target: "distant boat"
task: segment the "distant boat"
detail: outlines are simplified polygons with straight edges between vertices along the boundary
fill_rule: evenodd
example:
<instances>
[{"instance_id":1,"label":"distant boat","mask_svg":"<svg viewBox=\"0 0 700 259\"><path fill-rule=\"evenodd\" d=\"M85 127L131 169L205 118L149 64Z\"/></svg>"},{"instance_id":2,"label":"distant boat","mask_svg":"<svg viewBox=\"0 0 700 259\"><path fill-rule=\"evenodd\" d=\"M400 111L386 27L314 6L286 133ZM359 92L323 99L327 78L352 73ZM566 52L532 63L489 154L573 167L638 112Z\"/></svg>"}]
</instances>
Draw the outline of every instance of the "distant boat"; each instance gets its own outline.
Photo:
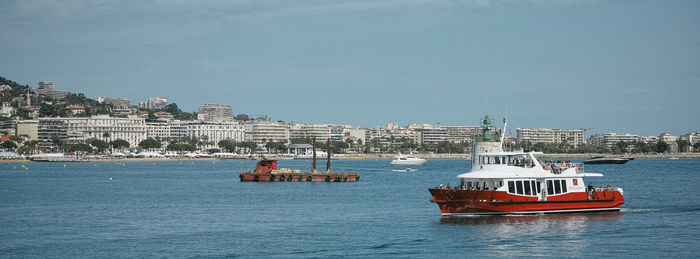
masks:
<instances>
[{"instance_id":1,"label":"distant boat","mask_svg":"<svg viewBox=\"0 0 700 259\"><path fill-rule=\"evenodd\" d=\"M677 160L680 158L678 157L670 157L669 160Z\"/></svg>"},{"instance_id":2,"label":"distant boat","mask_svg":"<svg viewBox=\"0 0 700 259\"><path fill-rule=\"evenodd\" d=\"M422 165L428 162L428 160L415 157L416 156L408 155L402 155L399 151L399 156L395 157L395 159L391 161L390 165Z\"/></svg>"},{"instance_id":3,"label":"distant boat","mask_svg":"<svg viewBox=\"0 0 700 259\"><path fill-rule=\"evenodd\" d=\"M418 171L418 169L406 168L405 169L401 169L391 170L394 172L411 172Z\"/></svg>"},{"instance_id":4,"label":"distant boat","mask_svg":"<svg viewBox=\"0 0 700 259\"><path fill-rule=\"evenodd\" d=\"M632 159L626 158L608 158L601 156L595 156L590 158L583 161L584 164L622 164L627 163L627 162Z\"/></svg>"}]
</instances>

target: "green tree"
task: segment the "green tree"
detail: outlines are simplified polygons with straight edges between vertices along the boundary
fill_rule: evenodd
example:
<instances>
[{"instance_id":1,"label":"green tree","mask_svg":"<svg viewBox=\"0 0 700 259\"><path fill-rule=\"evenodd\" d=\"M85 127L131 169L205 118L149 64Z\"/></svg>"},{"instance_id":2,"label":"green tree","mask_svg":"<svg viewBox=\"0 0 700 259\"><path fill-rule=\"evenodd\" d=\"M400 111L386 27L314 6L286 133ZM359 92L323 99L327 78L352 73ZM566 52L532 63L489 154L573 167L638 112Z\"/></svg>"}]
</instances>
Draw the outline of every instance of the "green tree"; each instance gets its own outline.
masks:
<instances>
[{"instance_id":1,"label":"green tree","mask_svg":"<svg viewBox=\"0 0 700 259\"><path fill-rule=\"evenodd\" d=\"M659 140L656 144L655 146L655 150L654 151L658 153L665 153L669 148L667 143L663 141Z\"/></svg>"},{"instance_id":2,"label":"green tree","mask_svg":"<svg viewBox=\"0 0 700 259\"><path fill-rule=\"evenodd\" d=\"M79 144L69 144L65 145L64 149L69 152L74 152L78 151L85 152L89 152L93 151L93 149L90 145L82 143L77 143Z\"/></svg>"},{"instance_id":3,"label":"green tree","mask_svg":"<svg viewBox=\"0 0 700 259\"><path fill-rule=\"evenodd\" d=\"M689 150L690 144L687 140L683 140L679 139L677 141L678 147L678 151L681 152L688 152Z\"/></svg>"},{"instance_id":4,"label":"green tree","mask_svg":"<svg viewBox=\"0 0 700 259\"><path fill-rule=\"evenodd\" d=\"M121 139L117 139L115 140L110 142L110 144L113 148L118 149L129 148L130 144L128 141Z\"/></svg>"},{"instance_id":5,"label":"green tree","mask_svg":"<svg viewBox=\"0 0 700 259\"><path fill-rule=\"evenodd\" d=\"M230 139L226 139L218 142L218 145L219 147L227 152L234 152L236 148L237 144L236 141Z\"/></svg>"},{"instance_id":6,"label":"green tree","mask_svg":"<svg viewBox=\"0 0 700 259\"><path fill-rule=\"evenodd\" d=\"M17 148L17 144L15 142L8 140L6 140L1 143L0 144L0 148L11 149L15 149Z\"/></svg>"},{"instance_id":7,"label":"green tree","mask_svg":"<svg viewBox=\"0 0 700 259\"><path fill-rule=\"evenodd\" d=\"M161 142L153 138L148 138L144 140L143 140L138 144L139 146L140 147L144 149L151 149L160 148L161 146Z\"/></svg>"},{"instance_id":8,"label":"green tree","mask_svg":"<svg viewBox=\"0 0 700 259\"><path fill-rule=\"evenodd\" d=\"M94 147L99 151L103 151L109 148L110 146L110 144L105 141L99 139L93 138L91 139L86 140L86 143Z\"/></svg>"}]
</instances>

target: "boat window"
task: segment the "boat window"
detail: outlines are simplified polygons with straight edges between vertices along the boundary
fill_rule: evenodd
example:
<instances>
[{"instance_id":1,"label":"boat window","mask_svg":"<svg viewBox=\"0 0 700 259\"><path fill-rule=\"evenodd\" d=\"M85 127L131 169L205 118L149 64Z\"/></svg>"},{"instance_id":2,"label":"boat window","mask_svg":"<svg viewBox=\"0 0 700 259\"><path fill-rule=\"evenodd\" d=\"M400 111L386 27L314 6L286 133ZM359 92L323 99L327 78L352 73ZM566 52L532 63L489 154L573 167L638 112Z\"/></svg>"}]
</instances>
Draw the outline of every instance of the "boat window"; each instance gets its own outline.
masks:
<instances>
[{"instance_id":1,"label":"boat window","mask_svg":"<svg viewBox=\"0 0 700 259\"><path fill-rule=\"evenodd\" d=\"M483 182L483 186L484 190L488 190L487 183L488 182Z\"/></svg>"},{"instance_id":2,"label":"boat window","mask_svg":"<svg viewBox=\"0 0 700 259\"><path fill-rule=\"evenodd\" d=\"M480 186L479 182L475 182L475 188L478 189L480 188Z\"/></svg>"},{"instance_id":3,"label":"boat window","mask_svg":"<svg viewBox=\"0 0 700 259\"><path fill-rule=\"evenodd\" d=\"M502 187L503 185L503 181L501 181L503 180L499 181L499 187Z\"/></svg>"},{"instance_id":4,"label":"boat window","mask_svg":"<svg viewBox=\"0 0 700 259\"><path fill-rule=\"evenodd\" d=\"M515 186L514 181L509 181L507 182L508 184L508 192L511 193L515 193Z\"/></svg>"},{"instance_id":5,"label":"boat window","mask_svg":"<svg viewBox=\"0 0 700 259\"><path fill-rule=\"evenodd\" d=\"M523 188L522 181L516 181L517 194L523 194Z\"/></svg>"},{"instance_id":6,"label":"boat window","mask_svg":"<svg viewBox=\"0 0 700 259\"><path fill-rule=\"evenodd\" d=\"M554 192L553 183L552 185L552 180L548 180L546 181L547 183L547 193L548 195L552 195L554 194L553 190Z\"/></svg>"},{"instance_id":7,"label":"boat window","mask_svg":"<svg viewBox=\"0 0 700 259\"><path fill-rule=\"evenodd\" d=\"M499 187L496 181L494 181L493 184L493 190L495 190Z\"/></svg>"},{"instance_id":8,"label":"boat window","mask_svg":"<svg viewBox=\"0 0 700 259\"><path fill-rule=\"evenodd\" d=\"M524 181L524 194L527 195L532 195L531 190L531 184L530 186L529 181Z\"/></svg>"},{"instance_id":9,"label":"boat window","mask_svg":"<svg viewBox=\"0 0 700 259\"><path fill-rule=\"evenodd\" d=\"M555 190L555 194L560 194L561 192L561 185L559 180L555 180L554 183Z\"/></svg>"},{"instance_id":10,"label":"boat window","mask_svg":"<svg viewBox=\"0 0 700 259\"><path fill-rule=\"evenodd\" d=\"M536 186L535 181L530 181L532 189L532 194L535 195L539 192L537 191L536 190Z\"/></svg>"},{"instance_id":11,"label":"boat window","mask_svg":"<svg viewBox=\"0 0 700 259\"><path fill-rule=\"evenodd\" d=\"M566 193L567 191L566 180L561 180L562 189L562 193Z\"/></svg>"}]
</instances>

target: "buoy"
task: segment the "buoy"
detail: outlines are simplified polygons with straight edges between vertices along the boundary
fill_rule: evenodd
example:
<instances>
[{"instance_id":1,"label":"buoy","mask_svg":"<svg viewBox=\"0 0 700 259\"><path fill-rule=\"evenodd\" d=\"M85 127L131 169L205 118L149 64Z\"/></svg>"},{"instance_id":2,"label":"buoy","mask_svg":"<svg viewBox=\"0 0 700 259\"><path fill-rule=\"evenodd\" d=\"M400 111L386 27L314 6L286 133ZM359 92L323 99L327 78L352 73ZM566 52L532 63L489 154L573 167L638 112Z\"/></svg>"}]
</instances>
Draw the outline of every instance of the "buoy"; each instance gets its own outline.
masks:
<instances>
[{"instance_id":1,"label":"buoy","mask_svg":"<svg viewBox=\"0 0 700 259\"><path fill-rule=\"evenodd\" d=\"M29 170L29 168L27 167L25 167L25 170Z\"/></svg>"},{"instance_id":2,"label":"buoy","mask_svg":"<svg viewBox=\"0 0 700 259\"><path fill-rule=\"evenodd\" d=\"M182 165L182 162L179 162L179 165Z\"/></svg>"},{"instance_id":3,"label":"buoy","mask_svg":"<svg viewBox=\"0 0 700 259\"><path fill-rule=\"evenodd\" d=\"M153 161L153 165L156 165L155 161L154 163Z\"/></svg>"},{"instance_id":4,"label":"buoy","mask_svg":"<svg viewBox=\"0 0 700 259\"><path fill-rule=\"evenodd\" d=\"M16 166L13 166L13 170L16 170Z\"/></svg>"},{"instance_id":5,"label":"buoy","mask_svg":"<svg viewBox=\"0 0 700 259\"><path fill-rule=\"evenodd\" d=\"M192 165L194 165L194 162L191 162Z\"/></svg>"},{"instance_id":6,"label":"buoy","mask_svg":"<svg viewBox=\"0 0 700 259\"><path fill-rule=\"evenodd\" d=\"M94 167L97 167L96 163L95 162Z\"/></svg>"},{"instance_id":7,"label":"buoy","mask_svg":"<svg viewBox=\"0 0 700 259\"><path fill-rule=\"evenodd\" d=\"M112 177L109 177L109 180L112 181Z\"/></svg>"},{"instance_id":8,"label":"buoy","mask_svg":"<svg viewBox=\"0 0 700 259\"><path fill-rule=\"evenodd\" d=\"M243 161L240 161L241 164L243 164Z\"/></svg>"},{"instance_id":9,"label":"buoy","mask_svg":"<svg viewBox=\"0 0 700 259\"><path fill-rule=\"evenodd\" d=\"M64 164L63 166L65 169L66 165L66 164Z\"/></svg>"}]
</instances>

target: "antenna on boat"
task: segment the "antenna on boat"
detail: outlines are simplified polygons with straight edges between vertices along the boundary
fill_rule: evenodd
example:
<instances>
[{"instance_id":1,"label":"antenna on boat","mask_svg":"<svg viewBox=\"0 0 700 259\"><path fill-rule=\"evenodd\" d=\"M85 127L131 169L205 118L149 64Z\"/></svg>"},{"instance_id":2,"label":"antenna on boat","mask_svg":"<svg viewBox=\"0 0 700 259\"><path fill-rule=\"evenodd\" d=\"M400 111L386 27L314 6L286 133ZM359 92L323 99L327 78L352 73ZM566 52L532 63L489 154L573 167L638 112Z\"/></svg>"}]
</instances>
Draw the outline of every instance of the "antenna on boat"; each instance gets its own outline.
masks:
<instances>
[{"instance_id":1,"label":"antenna on boat","mask_svg":"<svg viewBox=\"0 0 700 259\"><path fill-rule=\"evenodd\" d=\"M500 140L500 149L503 150L503 146L505 134L505 132L507 124L507 119L505 118L503 118L503 122L504 124L503 129L501 133Z\"/></svg>"}]
</instances>

